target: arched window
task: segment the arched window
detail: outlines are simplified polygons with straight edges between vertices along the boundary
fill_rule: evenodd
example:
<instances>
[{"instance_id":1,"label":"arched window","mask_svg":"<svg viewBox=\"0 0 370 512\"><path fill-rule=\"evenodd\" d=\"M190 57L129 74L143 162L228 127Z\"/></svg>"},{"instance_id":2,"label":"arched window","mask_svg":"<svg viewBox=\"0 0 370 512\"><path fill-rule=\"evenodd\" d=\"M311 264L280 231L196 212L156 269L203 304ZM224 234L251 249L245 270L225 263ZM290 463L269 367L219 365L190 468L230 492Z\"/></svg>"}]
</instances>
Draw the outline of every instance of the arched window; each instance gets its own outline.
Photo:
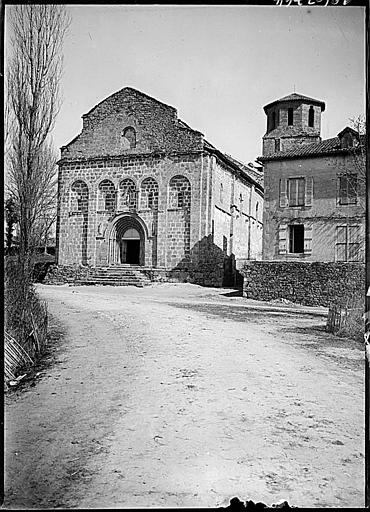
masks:
<instances>
[{"instance_id":1,"label":"arched window","mask_svg":"<svg viewBox=\"0 0 370 512\"><path fill-rule=\"evenodd\" d=\"M222 182L220 185L220 201L222 204L224 196L224 190Z\"/></svg>"},{"instance_id":2,"label":"arched window","mask_svg":"<svg viewBox=\"0 0 370 512\"><path fill-rule=\"evenodd\" d=\"M256 220L260 220L258 219L259 209L259 204L260 203L256 202L256 206L255 207L256 211L255 216Z\"/></svg>"},{"instance_id":3,"label":"arched window","mask_svg":"<svg viewBox=\"0 0 370 512\"><path fill-rule=\"evenodd\" d=\"M136 186L133 180L126 178L121 181L119 185L119 210L123 211L128 209L131 210L137 210L137 195Z\"/></svg>"},{"instance_id":4,"label":"arched window","mask_svg":"<svg viewBox=\"0 0 370 512\"><path fill-rule=\"evenodd\" d=\"M309 127L314 127L314 111L313 106L310 106L309 110L308 123Z\"/></svg>"},{"instance_id":5,"label":"arched window","mask_svg":"<svg viewBox=\"0 0 370 512\"><path fill-rule=\"evenodd\" d=\"M123 131L122 135L128 140L130 146L130 150L131 149L136 147L136 133L134 128L132 127L126 127Z\"/></svg>"},{"instance_id":6,"label":"arched window","mask_svg":"<svg viewBox=\"0 0 370 512\"><path fill-rule=\"evenodd\" d=\"M141 185L141 192L140 196L141 196L140 202L141 204L141 208L158 209L158 183L154 178L150 177L145 179L144 179Z\"/></svg>"},{"instance_id":7,"label":"arched window","mask_svg":"<svg viewBox=\"0 0 370 512\"><path fill-rule=\"evenodd\" d=\"M185 177L179 175L171 178L169 185L169 206L173 208L190 208L191 204L191 186L189 180Z\"/></svg>"},{"instance_id":8,"label":"arched window","mask_svg":"<svg viewBox=\"0 0 370 512\"><path fill-rule=\"evenodd\" d=\"M70 191L70 199L71 197L70 206L70 211L75 212L86 212L88 208L88 188L86 183L81 180L76 180L72 185Z\"/></svg>"},{"instance_id":9,"label":"arched window","mask_svg":"<svg viewBox=\"0 0 370 512\"><path fill-rule=\"evenodd\" d=\"M239 200L240 206L239 211L240 209L240 214L242 214L243 210L243 197L242 193L240 193Z\"/></svg>"},{"instance_id":10,"label":"arched window","mask_svg":"<svg viewBox=\"0 0 370 512\"><path fill-rule=\"evenodd\" d=\"M98 208L101 212L102 210L107 211L114 211L116 206L116 192L114 184L110 180L106 179L99 184Z\"/></svg>"}]
</instances>

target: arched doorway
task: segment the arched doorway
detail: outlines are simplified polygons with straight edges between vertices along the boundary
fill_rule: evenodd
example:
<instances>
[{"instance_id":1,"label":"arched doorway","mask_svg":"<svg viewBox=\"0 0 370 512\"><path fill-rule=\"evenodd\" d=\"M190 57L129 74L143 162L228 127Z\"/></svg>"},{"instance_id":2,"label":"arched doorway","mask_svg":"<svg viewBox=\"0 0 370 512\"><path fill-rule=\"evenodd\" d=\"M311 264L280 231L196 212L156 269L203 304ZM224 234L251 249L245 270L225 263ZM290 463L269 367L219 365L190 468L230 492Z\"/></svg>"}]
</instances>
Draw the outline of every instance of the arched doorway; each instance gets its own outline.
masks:
<instances>
[{"instance_id":1,"label":"arched doorway","mask_svg":"<svg viewBox=\"0 0 370 512\"><path fill-rule=\"evenodd\" d=\"M116 221L112 228L109 240L109 264L119 264L144 265L145 257L145 234L144 229L140 221L132 215L125 215Z\"/></svg>"}]
</instances>

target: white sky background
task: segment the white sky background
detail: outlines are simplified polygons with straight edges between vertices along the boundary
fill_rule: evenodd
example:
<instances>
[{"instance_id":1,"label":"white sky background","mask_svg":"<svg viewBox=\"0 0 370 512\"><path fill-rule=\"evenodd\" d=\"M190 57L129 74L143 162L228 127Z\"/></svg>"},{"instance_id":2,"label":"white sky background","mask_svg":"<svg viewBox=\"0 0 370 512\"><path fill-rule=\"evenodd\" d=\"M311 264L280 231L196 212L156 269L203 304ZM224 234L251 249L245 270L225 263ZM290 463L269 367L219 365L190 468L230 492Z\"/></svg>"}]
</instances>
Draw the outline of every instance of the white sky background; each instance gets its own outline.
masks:
<instances>
[{"instance_id":1,"label":"white sky background","mask_svg":"<svg viewBox=\"0 0 370 512\"><path fill-rule=\"evenodd\" d=\"M365 112L364 7L336 7L184 6L83 5L67 7L72 15L72 22L64 44L64 72L62 87L64 101L52 136L57 148L66 144L81 131L82 123L81 116L106 97L126 86L133 87L177 109L179 118L204 134L206 139L219 149L248 163L261 154L261 139L265 132L266 122L263 106L272 101L293 92L294 85L297 92L326 102L326 109L322 116L322 138L333 137L349 123L348 119Z\"/></svg>"}]
</instances>

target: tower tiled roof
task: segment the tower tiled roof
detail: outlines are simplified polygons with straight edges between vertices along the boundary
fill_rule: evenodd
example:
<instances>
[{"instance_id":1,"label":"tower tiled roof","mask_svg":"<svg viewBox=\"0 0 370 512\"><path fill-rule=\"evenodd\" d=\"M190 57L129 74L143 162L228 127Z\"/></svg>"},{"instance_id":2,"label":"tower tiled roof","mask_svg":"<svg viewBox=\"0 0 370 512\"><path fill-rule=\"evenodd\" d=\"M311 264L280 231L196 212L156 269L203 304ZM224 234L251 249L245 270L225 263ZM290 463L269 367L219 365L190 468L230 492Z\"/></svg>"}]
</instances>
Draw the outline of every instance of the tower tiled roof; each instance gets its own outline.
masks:
<instances>
[{"instance_id":1,"label":"tower tiled roof","mask_svg":"<svg viewBox=\"0 0 370 512\"><path fill-rule=\"evenodd\" d=\"M311 157L348 152L348 148L341 148L340 138L337 136L335 137L323 140L321 142L315 143L303 144L286 151L277 152L267 156L262 156L257 159L263 162L269 160L276 160L292 158ZM361 134L360 139L361 145L365 144L365 136Z\"/></svg>"},{"instance_id":2,"label":"tower tiled roof","mask_svg":"<svg viewBox=\"0 0 370 512\"><path fill-rule=\"evenodd\" d=\"M321 106L321 110L324 111L325 109L325 104L323 101L319 100L303 95L297 93L293 93L276 100L264 106L264 111L274 105L281 102L288 101L306 101L311 103L318 104Z\"/></svg>"}]
</instances>

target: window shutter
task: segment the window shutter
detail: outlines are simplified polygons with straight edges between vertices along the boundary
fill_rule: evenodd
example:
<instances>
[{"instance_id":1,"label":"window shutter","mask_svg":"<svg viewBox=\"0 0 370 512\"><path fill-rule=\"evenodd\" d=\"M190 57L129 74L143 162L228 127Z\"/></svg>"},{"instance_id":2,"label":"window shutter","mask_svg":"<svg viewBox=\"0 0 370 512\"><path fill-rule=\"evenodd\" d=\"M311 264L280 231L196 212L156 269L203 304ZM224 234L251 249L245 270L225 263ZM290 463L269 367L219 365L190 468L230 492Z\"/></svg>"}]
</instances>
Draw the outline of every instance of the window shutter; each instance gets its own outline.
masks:
<instances>
[{"instance_id":1,"label":"window shutter","mask_svg":"<svg viewBox=\"0 0 370 512\"><path fill-rule=\"evenodd\" d=\"M347 226L337 226L336 231L336 261L346 261L347 259L346 253L347 241Z\"/></svg>"},{"instance_id":2,"label":"window shutter","mask_svg":"<svg viewBox=\"0 0 370 512\"><path fill-rule=\"evenodd\" d=\"M280 207L284 207L288 206L287 189L287 180L283 178L280 179L279 192L279 205Z\"/></svg>"},{"instance_id":3,"label":"window shutter","mask_svg":"<svg viewBox=\"0 0 370 512\"><path fill-rule=\"evenodd\" d=\"M287 224L280 224L278 230L278 241L279 245L278 250L278 254L286 254L287 252Z\"/></svg>"},{"instance_id":4,"label":"window shutter","mask_svg":"<svg viewBox=\"0 0 370 512\"><path fill-rule=\"evenodd\" d=\"M304 254L311 254L312 252L312 226L306 226L305 224L304 229Z\"/></svg>"},{"instance_id":5,"label":"window shutter","mask_svg":"<svg viewBox=\"0 0 370 512\"><path fill-rule=\"evenodd\" d=\"M349 225L348 228L348 243L355 243L359 242L360 238L360 226L358 225Z\"/></svg>"},{"instance_id":6,"label":"window shutter","mask_svg":"<svg viewBox=\"0 0 370 512\"><path fill-rule=\"evenodd\" d=\"M351 174L347 176L348 197L348 203L351 204L356 204L357 200L357 175L355 174Z\"/></svg>"},{"instance_id":7,"label":"window shutter","mask_svg":"<svg viewBox=\"0 0 370 512\"><path fill-rule=\"evenodd\" d=\"M305 178L299 178L295 180L297 189L296 204L298 206L304 206L305 202L305 182L306 182Z\"/></svg>"},{"instance_id":8,"label":"window shutter","mask_svg":"<svg viewBox=\"0 0 370 512\"><path fill-rule=\"evenodd\" d=\"M305 206L312 206L313 198L313 179L312 177L308 177L305 181Z\"/></svg>"},{"instance_id":9,"label":"window shutter","mask_svg":"<svg viewBox=\"0 0 370 512\"><path fill-rule=\"evenodd\" d=\"M348 246L348 261L359 261L359 243L350 243Z\"/></svg>"}]
</instances>

